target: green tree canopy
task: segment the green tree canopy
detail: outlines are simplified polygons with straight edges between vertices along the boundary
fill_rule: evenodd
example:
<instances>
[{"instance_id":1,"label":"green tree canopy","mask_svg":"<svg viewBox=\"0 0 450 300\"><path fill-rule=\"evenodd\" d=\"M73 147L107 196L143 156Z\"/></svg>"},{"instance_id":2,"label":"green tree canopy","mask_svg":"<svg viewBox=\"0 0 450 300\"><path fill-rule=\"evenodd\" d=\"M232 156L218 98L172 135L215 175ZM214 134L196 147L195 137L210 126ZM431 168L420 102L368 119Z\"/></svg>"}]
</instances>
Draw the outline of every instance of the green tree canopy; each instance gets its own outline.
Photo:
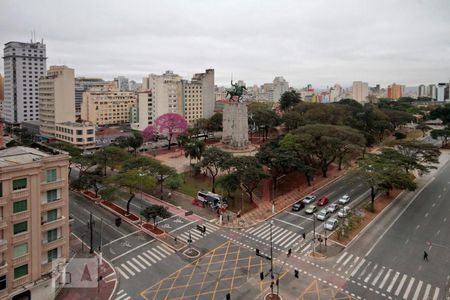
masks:
<instances>
[{"instance_id":1,"label":"green tree canopy","mask_svg":"<svg viewBox=\"0 0 450 300\"><path fill-rule=\"evenodd\" d=\"M291 109L297 104L301 102L301 97L299 93L298 93L294 90L290 90L285 92L281 95L280 104L280 106L281 110L286 111Z\"/></svg>"},{"instance_id":2,"label":"green tree canopy","mask_svg":"<svg viewBox=\"0 0 450 300\"><path fill-rule=\"evenodd\" d=\"M146 220L148 222L153 219L153 223L156 228L157 226L156 221L158 217L164 219L169 218L171 215L169 211L163 206L157 205L152 205L147 207L141 211L141 214Z\"/></svg>"},{"instance_id":3,"label":"green tree canopy","mask_svg":"<svg viewBox=\"0 0 450 300\"><path fill-rule=\"evenodd\" d=\"M255 157L251 156L239 156L234 158L232 163L234 167L236 176L238 177L241 185L249 196L251 202L253 202L253 192L258 186L261 180L269 176L263 171L262 166Z\"/></svg>"},{"instance_id":4,"label":"green tree canopy","mask_svg":"<svg viewBox=\"0 0 450 300\"><path fill-rule=\"evenodd\" d=\"M215 192L215 180L217 176L221 170L223 171L227 169L232 158L231 154L220 149L216 147L207 148L203 154L203 157L199 164L201 167L206 169L208 174L212 177L212 192Z\"/></svg>"}]
</instances>

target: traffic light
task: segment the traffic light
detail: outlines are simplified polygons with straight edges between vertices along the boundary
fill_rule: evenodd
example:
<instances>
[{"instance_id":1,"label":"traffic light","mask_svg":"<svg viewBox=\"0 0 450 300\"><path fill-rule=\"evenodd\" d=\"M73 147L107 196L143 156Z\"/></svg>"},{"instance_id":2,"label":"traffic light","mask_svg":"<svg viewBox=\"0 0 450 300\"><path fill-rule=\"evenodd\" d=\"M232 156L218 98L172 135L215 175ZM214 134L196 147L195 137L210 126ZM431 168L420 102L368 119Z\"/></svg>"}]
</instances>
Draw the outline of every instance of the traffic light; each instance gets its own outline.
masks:
<instances>
[{"instance_id":1,"label":"traffic light","mask_svg":"<svg viewBox=\"0 0 450 300\"><path fill-rule=\"evenodd\" d=\"M299 278L299 272L296 268L294 271L294 274L295 278Z\"/></svg>"},{"instance_id":2,"label":"traffic light","mask_svg":"<svg viewBox=\"0 0 450 300\"><path fill-rule=\"evenodd\" d=\"M264 272L260 272L260 278L262 282L264 279Z\"/></svg>"},{"instance_id":3,"label":"traffic light","mask_svg":"<svg viewBox=\"0 0 450 300\"><path fill-rule=\"evenodd\" d=\"M122 219L119 217L115 219L115 224L117 227L121 227L120 226L122 222Z\"/></svg>"},{"instance_id":4,"label":"traffic light","mask_svg":"<svg viewBox=\"0 0 450 300\"><path fill-rule=\"evenodd\" d=\"M306 235L307 234L303 233L302 234L303 239L306 239Z\"/></svg>"},{"instance_id":5,"label":"traffic light","mask_svg":"<svg viewBox=\"0 0 450 300\"><path fill-rule=\"evenodd\" d=\"M232 294L228 293L226 295L226 300L230 300L231 299L231 295Z\"/></svg>"},{"instance_id":6,"label":"traffic light","mask_svg":"<svg viewBox=\"0 0 450 300\"><path fill-rule=\"evenodd\" d=\"M290 257L292 253L292 249L290 248L288 251L287 256Z\"/></svg>"},{"instance_id":7,"label":"traffic light","mask_svg":"<svg viewBox=\"0 0 450 300\"><path fill-rule=\"evenodd\" d=\"M260 256L260 254L259 249L256 249L256 256Z\"/></svg>"}]
</instances>

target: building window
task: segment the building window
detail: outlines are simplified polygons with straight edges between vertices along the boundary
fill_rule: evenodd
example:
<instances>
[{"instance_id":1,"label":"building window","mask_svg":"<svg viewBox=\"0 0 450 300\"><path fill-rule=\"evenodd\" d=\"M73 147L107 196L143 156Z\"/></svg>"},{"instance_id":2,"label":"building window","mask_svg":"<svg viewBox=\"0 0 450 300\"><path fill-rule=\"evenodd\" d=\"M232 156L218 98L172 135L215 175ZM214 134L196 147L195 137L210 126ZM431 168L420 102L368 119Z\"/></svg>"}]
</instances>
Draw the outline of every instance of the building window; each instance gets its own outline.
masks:
<instances>
[{"instance_id":1,"label":"building window","mask_svg":"<svg viewBox=\"0 0 450 300\"><path fill-rule=\"evenodd\" d=\"M22 233L27 231L27 221L22 221L24 222L17 223L13 225L13 233L14 235Z\"/></svg>"},{"instance_id":2,"label":"building window","mask_svg":"<svg viewBox=\"0 0 450 300\"><path fill-rule=\"evenodd\" d=\"M56 169L50 169L52 170L47 170L47 182L52 182L56 181L57 178Z\"/></svg>"},{"instance_id":3,"label":"building window","mask_svg":"<svg viewBox=\"0 0 450 300\"><path fill-rule=\"evenodd\" d=\"M49 210L47 213L47 222L49 222L53 221L57 219L57 209L52 209L54 210Z\"/></svg>"},{"instance_id":4,"label":"building window","mask_svg":"<svg viewBox=\"0 0 450 300\"><path fill-rule=\"evenodd\" d=\"M2 276L0 276L0 290L2 290L6 288L6 275Z\"/></svg>"},{"instance_id":5,"label":"building window","mask_svg":"<svg viewBox=\"0 0 450 300\"><path fill-rule=\"evenodd\" d=\"M92 129L88 129L87 132L87 134L93 134L94 132L94 130Z\"/></svg>"},{"instance_id":6,"label":"building window","mask_svg":"<svg viewBox=\"0 0 450 300\"><path fill-rule=\"evenodd\" d=\"M21 178L23 179L19 179L13 180L13 188L14 192L16 190L25 189L27 186L27 179L25 178Z\"/></svg>"},{"instance_id":7,"label":"building window","mask_svg":"<svg viewBox=\"0 0 450 300\"><path fill-rule=\"evenodd\" d=\"M52 262L54 260L58 258L58 250L56 247L55 249L49 250L47 254L48 254L48 262Z\"/></svg>"},{"instance_id":8,"label":"building window","mask_svg":"<svg viewBox=\"0 0 450 300\"><path fill-rule=\"evenodd\" d=\"M21 244L14 246L13 251L13 258L16 258L27 254L28 252L28 243L24 243L22 244Z\"/></svg>"},{"instance_id":9,"label":"building window","mask_svg":"<svg viewBox=\"0 0 450 300\"><path fill-rule=\"evenodd\" d=\"M47 202L52 202L58 200L58 192L55 188L54 190L51 190L47 191Z\"/></svg>"},{"instance_id":10,"label":"building window","mask_svg":"<svg viewBox=\"0 0 450 300\"><path fill-rule=\"evenodd\" d=\"M13 213L18 213L22 212L27 211L27 200L21 200L13 203Z\"/></svg>"},{"instance_id":11,"label":"building window","mask_svg":"<svg viewBox=\"0 0 450 300\"><path fill-rule=\"evenodd\" d=\"M3 186L2 182L0 182L0 197L3 197L3 190L2 186Z\"/></svg>"},{"instance_id":12,"label":"building window","mask_svg":"<svg viewBox=\"0 0 450 300\"><path fill-rule=\"evenodd\" d=\"M17 279L24 276L28 274L28 264L24 264L26 265L23 265L14 269L14 279Z\"/></svg>"},{"instance_id":13,"label":"building window","mask_svg":"<svg viewBox=\"0 0 450 300\"><path fill-rule=\"evenodd\" d=\"M83 130L76 130L76 134L78 135L82 135L83 134Z\"/></svg>"},{"instance_id":14,"label":"building window","mask_svg":"<svg viewBox=\"0 0 450 300\"><path fill-rule=\"evenodd\" d=\"M57 229L55 229L47 231L47 242L51 242L57 240L57 231L58 233Z\"/></svg>"}]
</instances>

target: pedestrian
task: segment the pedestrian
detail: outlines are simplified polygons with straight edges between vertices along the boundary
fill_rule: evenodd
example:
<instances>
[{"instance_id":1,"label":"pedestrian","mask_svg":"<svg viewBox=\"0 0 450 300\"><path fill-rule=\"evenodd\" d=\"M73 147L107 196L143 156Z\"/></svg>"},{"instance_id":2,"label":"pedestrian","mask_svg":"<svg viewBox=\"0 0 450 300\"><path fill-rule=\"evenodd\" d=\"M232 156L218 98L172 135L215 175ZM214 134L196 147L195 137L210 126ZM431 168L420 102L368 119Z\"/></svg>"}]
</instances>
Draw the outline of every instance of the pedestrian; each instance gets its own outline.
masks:
<instances>
[{"instance_id":1,"label":"pedestrian","mask_svg":"<svg viewBox=\"0 0 450 300\"><path fill-rule=\"evenodd\" d=\"M227 214L227 221L230 222L230 216L231 215Z\"/></svg>"},{"instance_id":2,"label":"pedestrian","mask_svg":"<svg viewBox=\"0 0 450 300\"><path fill-rule=\"evenodd\" d=\"M428 253L425 251L424 250L423 260L428 262Z\"/></svg>"}]
</instances>

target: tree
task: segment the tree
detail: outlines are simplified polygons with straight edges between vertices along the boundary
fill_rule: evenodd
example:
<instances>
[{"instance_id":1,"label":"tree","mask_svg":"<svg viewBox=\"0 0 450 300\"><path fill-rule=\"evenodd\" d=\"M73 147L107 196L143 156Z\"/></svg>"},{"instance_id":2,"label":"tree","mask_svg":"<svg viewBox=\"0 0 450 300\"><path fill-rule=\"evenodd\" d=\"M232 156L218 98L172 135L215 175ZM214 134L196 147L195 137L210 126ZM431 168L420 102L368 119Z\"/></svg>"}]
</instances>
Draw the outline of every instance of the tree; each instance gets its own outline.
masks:
<instances>
[{"instance_id":1,"label":"tree","mask_svg":"<svg viewBox=\"0 0 450 300\"><path fill-rule=\"evenodd\" d=\"M127 137L125 141L125 145L128 147L131 147L135 156L137 155L137 149L142 146L144 141L143 136L139 131L133 131L132 135Z\"/></svg>"},{"instance_id":2,"label":"tree","mask_svg":"<svg viewBox=\"0 0 450 300\"><path fill-rule=\"evenodd\" d=\"M155 131L160 135L164 135L167 139L169 144L168 148L170 151L171 147L172 139L177 136L185 132L188 128L188 124L186 120L180 115L176 113L167 113L160 116L155 120L154 125Z\"/></svg>"},{"instance_id":3,"label":"tree","mask_svg":"<svg viewBox=\"0 0 450 300\"><path fill-rule=\"evenodd\" d=\"M417 123L416 128L417 130L421 130L423 135L424 138L425 136L427 131L430 131L432 128L425 123L423 122L422 122L418 124Z\"/></svg>"},{"instance_id":4,"label":"tree","mask_svg":"<svg viewBox=\"0 0 450 300\"><path fill-rule=\"evenodd\" d=\"M415 120L415 117L411 114L407 112L395 110L388 109L384 109L383 112L384 113L388 116L389 120L391 123L394 130L398 128L399 126L404 125L411 122Z\"/></svg>"},{"instance_id":5,"label":"tree","mask_svg":"<svg viewBox=\"0 0 450 300\"><path fill-rule=\"evenodd\" d=\"M232 158L232 155L228 153L221 150L221 149L214 147L210 147L204 152L202 160L200 162L200 167L205 168L211 177L212 179L212 192L215 192L215 180L220 170L225 170Z\"/></svg>"},{"instance_id":6,"label":"tree","mask_svg":"<svg viewBox=\"0 0 450 300\"><path fill-rule=\"evenodd\" d=\"M180 175L176 174L178 175L175 175L171 176L166 179L166 185L170 190L174 191L178 189L182 186L183 182L183 181Z\"/></svg>"},{"instance_id":7,"label":"tree","mask_svg":"<svg viewBox=\"0 0 450 300\"><path fill-rule=\"evenodd\" d=\"M301 97L299 93L298 93L294 90L289 90L291 91L287 91L282 94L280 100L280 109L284 111L292 109L295 105L301 102Z\"/></svg>"},{"instance_id":8,"label":"tree","mask_svg":"<svg viewBox=\"0 0 450 300\"><path fill-rule=\"evenodd\" d=\"M72 165L74 162L74 160L82 155L82 150L67 143L59 142L61 143L56 143L52 144L52 147L62 150L69 153L69 175L68 173L69 179L72 169Z\"/></svg>"},{"instance_id":9,"label":"tree","mask_svg":"<svg viewBox=\"0 0 450 300\"><path fill-rule=\"evenodd\" d=\"M446 104L445 106L440 106L434 109L430 112L430 118L434 120L435 119L439 118L445 124L450 124L450 104Z\"/></svg>"},{"instance_id":10,"label":"tree","mask_svg":"<svg viewBox=\"0 0 450 300\"><path fill-rule=\"evenodd\" d=\"M121 148L114 146L107 146L102 148L101 148L96 152L94 154L94 159L99 167L103 169L103 175L106 176L107 167L111 168L111 170L118 169L123 161L127 160L129 155L126 151Z\"/></svg>"},{"instance_id":11,"label":"tree","mask_svg":"<svg viewBox=\"0 0 450 300\"><path fill-rule=\"evenodd\" d=\"M414 169L418 170L422 173L428 173L431 168L435 168L432 164L438 164L439 162L440 151L438 147L434 145L415 140L407 141L398 141L394 144L397 151L403 155L408 157L412 159L414 163L407 167L407 171Z\"/></svg>"},{"instance_id":12,"label":"tree","mask_svg":"<svg viewBox=\"0 0 450 300\"><path fill-rule=\"evenodd\" d=\"M409 174L402 168L398 168L399 161L383 155L370 154L363 160L359 161L359 165L358 172L367 183L369 185L371 192L371 210L374 211L374 203L376 195L381 191L386 191L387 193L394 188L414 190L418 187Z\"/></svg>"},{"instance_id":13,"label":"tree","mask_svg":"<svg viewBox=\"0 0 450 300\"><path fill-rule=\"evenodd\" d=\"M240 181L238 176L234 173L230 173L225 175L218 178L216 184L226 191L227 195L229 199L233 199L232 192L238 189L240 184Z\"/></svg>"},{"instance_id":14,"label":"tree","mask_svg":"<svg viewBox=\"0 0 450 300\"><path fill-rule=\"evenodd\" d=\"M447 145L448 144L448 140L450 137L450 127L448 127L444 129L437 129L431 130L430 134L433 139L437 139L440 138L442 142L442 145L443 147Z\"/></svg>"},{"instance_id":15,"label":"tree","mask_svg":"<svg viewBox=\"0 0 450 300\"><path fill-rule=\"evenodd\" d=\"M253 192L258 186L261 180L269 176L263 172L262 166L255 157L251 156L239 156L234 158L232 163L236 171L235 173L239 180L241 185L249 196L251 202L253 202Z\"/></svg>"},{"instance_id":16,"label":"tree","mask_svg":"<svg viewBox=\"0 0 450 300\"><path fill-rule=\"evenodd\" d=\"M145 221L149 222L151 218L153 221L154 227L157 227L156 221L158 217L162 218L163 219L169 218L171 215L167 209L163 206L156 205L152 205L147 207L141 211L141 215L147 220Z\"/></svg>"},{"instance_id":17,"label":"tree","mask_svg":"<svg viewBox=\"0 0 450 300\"><path fill-rule=\"evenodd\" d=\"M268 138L268 134L270 130L274 128L278 125L280 124L280 118L274 111L270 110L264 110L260 109L255 111L254 112L252 118L253 121L255 126L260 133L262 132L263 137L263 141Z\"/></svg>"},{"instance_id":18,"label":"tree","mask_svg":"<svg viewBox=\"0 0 450 300\"><path fill-rule=\"evenodd\" d=\"M102 188L104 180L104 178L100 169L96 169L96 170L88 172L87 172L80 178L72 182L72 186L78 189L82 189L87 190L92 188L95 192L95 196L97 197L101 188Z\"/></svg>"},{"instance_id":19,"label":"tree","mask_svg":"<svg viewBox=\"0 0 450 300\"><path fill-rule=\"evenodd\" d=\"M94 155L89 154L87 155L81 155L73 159L73 163L75 167L79 169L79 174L78 179L80 179L84 174L97 165L97 161L95 159Z\"/></svg>"},{"instance_id":20,"label":"tree","mask_svg":"<svg viewBox=\"0 0 450 300\"><path fill-rule=\"evenodd\" d=\"M143 138L145 142L148 142L153 140L157 135L157 133L155 127L152 125L150 125L146 127L143 132Z\"/></svg>"},{"instance_id":21,"label":"tree","mask_svg":"<svg viewBox=\"0 0 450 300\"><path fill-rule=\"evenodd\" d=\"M223 119L223 114L221 113L215 113L209 120L209 131L211 132L222 131Z\"/></svg>"},{"instance_id":22,"label":"tree","mask_svg":"<svg viewBox=\"0 0 450 300\"><path fill-rule=\"evenodd\" d=\"M210 126L209 121L209 119L201 118L200 118L195 121L194 126L198 131L199 132L205 135L204 141L205 140L206 140L208 135Z\"/></svg>"},{"instance_id":23,"label":"tree","mask_svg":"<svg viewBox=\"0 0 450 300\"><path fill-rule=\"evenodd\" d=\"M299 112L295 111L288 111L283 114L282 119L288 131L289 130L293 130L301 126L305 125L305 122L303 117Z\"/></svg>"},{"instance_id":24,"label":"tree","mask_svg":"<svg viewBox=\"0 0 450 300\"><path fill-rule=\"evenodd\" d=\"M176 169L172 167L164 165L164 164L158 162L158 164L156 164L152 167L151 172L151 173L155 175L157 179L160 184L160 187L161 199L163 199L163 195L164 189L163 191L164 182L166 179L177 175Z\"/></svg>"},{"instance_id":25,"label":"tree","mask_svg":"<svg viewBox=\"0 0 450 300\"><path fill-rule=\"evenodd\" d=\"M104 193L101 192L102 196L109 200L114 201L117 196L117 190L123 188L128 190L130 196L127 202L127 214L129 214L130 202L135 198L137 191L148 190L154 188L156 181L154 177L144 173L142 173L138 170L134 169L131 169L124 172L121 172L115 175L111 176L106 179L106 183L108 184L108 189L106 189Z\"/></svg>"},{"instance_id":26,"label":"tree","mask_svg":"<svg viewBox=\"0 0 450 300\"><path fill-rule=\"evenodd\" d=\"M191 160L196 158L197 162L201 159L206 147L205 142L195 139L191 141L190 141L185 144L183 148L184 148L185 158L189 157L190 161L190 167L191 165Z\"/></svg>"}]
</instances>

